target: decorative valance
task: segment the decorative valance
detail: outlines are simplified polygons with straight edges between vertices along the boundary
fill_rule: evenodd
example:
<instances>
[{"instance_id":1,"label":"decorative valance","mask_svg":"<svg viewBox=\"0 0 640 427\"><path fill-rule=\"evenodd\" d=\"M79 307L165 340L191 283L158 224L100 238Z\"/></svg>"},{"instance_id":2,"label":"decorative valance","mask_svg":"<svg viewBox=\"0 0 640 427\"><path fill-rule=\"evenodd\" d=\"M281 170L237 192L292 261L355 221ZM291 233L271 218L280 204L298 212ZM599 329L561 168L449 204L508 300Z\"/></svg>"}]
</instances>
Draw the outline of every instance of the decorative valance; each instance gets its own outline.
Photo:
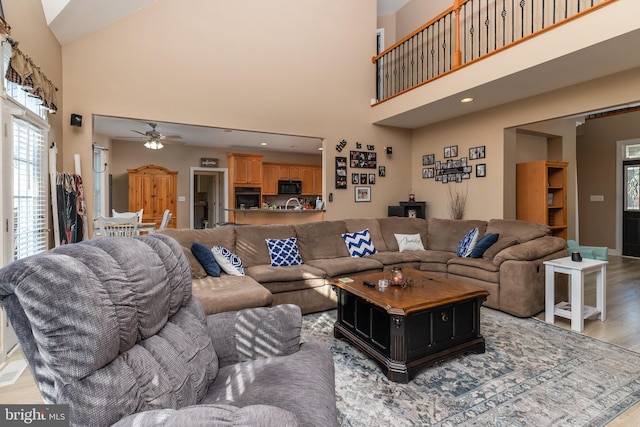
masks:
<instances>
[{"instance_id":1,"label":"decorative valance","mask_svg":"<svg viewBox=\"0 0 640 427\"><path fill-rule=\"evenodd\" d=\"M57 102L56 91L58 90L50 80L45 75L35 63L18 48L18 43L8 39L6 40L12 45L12 52L10 61L5 75L6 79L19 85L33 96L42 100L42 105L55 113L57 110Z\"/></svg>"}]
</instances>

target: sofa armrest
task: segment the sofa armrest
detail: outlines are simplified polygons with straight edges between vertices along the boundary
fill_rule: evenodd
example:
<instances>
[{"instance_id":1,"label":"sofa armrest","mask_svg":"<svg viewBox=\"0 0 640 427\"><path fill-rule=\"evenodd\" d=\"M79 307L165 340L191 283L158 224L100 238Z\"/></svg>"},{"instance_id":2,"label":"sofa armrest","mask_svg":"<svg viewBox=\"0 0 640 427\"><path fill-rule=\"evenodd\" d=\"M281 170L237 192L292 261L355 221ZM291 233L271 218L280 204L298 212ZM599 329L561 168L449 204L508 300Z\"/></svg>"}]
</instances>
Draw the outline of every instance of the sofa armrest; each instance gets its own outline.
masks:
<instances>
[{"instance_id":1,"label":"sofa armrest","mask_svg":"<svg viewBox=\"0 0 640 427\"><path fill-rule=\"evenodd\" d=\"M515 245L505 249L496 254L492 262L498 266L507 260L532 261L542 258L562 250L566 250L566 241L562 238L551 236L546 236Z\"/></svg>"},{"instance_id":2,"label":"sofa armrest","mask_svg":"<svg viewBox=\"0 0 640 427\"><path fill-rule=\"evenodd\" d=\"M298 352L300 345L300 335L302 323L302 315L299 307L292 304L284 304L273 307L253 308L215 314L207 316L207 328L219 361L220 367L261 357L283 356Z\"/></svg>"},{"instance_id":3,"label":"sofa armrest","mask_svg":"<svg viewBox=\"0 0 640 427\"><path fill-rule=\"evenodd\" d=\"M273 406L263 405L250 405L241 407L219 404L202 404L176 409L162 409L146 411L130 415L113 424L112 427L148 427L161 425L168 426L182 426L205 427L219 425L240 425L244 426L261 425L296 426L300 425L299 421L293 413L284 409Z\"/></svg>"}]
</instances>

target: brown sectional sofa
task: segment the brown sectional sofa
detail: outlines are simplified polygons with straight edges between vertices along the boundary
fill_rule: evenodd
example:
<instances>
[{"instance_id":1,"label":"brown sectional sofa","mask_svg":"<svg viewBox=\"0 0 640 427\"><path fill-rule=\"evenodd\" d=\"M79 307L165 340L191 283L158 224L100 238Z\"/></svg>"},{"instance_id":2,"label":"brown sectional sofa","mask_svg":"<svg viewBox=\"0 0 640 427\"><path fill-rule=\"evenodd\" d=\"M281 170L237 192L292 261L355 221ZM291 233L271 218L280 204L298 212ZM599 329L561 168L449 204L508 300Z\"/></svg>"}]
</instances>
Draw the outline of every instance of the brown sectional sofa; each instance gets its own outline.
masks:
<instances>
[{"instance_id":1,"label":"brown sectional sofa","mask_svg":"<svg viewBox=\"0 0 640 427\"><path fill-rule=\"evenodd\" d=\"M396 267L413 268L483 287L491 293L484 305L521 317L533 316L544 309L544 260L567 256L566 240L549 236L549 228L544 225L514 220L493 219L489 221L475 220L423 219L390 217L386 218L360 218L317 222L295 225L262 225L232 226L201 230L185 229L166 229L161 231L179 242L190 261L193 280L193 293L202 303L207 314L243 308L291 303L300 306L304 314L336 307L336 298L329 281L334 278L386 270ZM194 241L210 247L216 245L223 246L238 255L242 261L246 276L232 276L222 273L220 278L209 277L189 249ZM295 236L303 262L300 266L272 267L265 239L281 239ZM461 238L473 227L478 227L480 237L487 233L499 233L499 240L487 250L482 258L456 257L456 248ZM342 237L343 233L361 231L368 228L377 253L364 257L351 257ZM395 234L420 234L425 250L400 252Z\"/></svg>"}]
</instances>

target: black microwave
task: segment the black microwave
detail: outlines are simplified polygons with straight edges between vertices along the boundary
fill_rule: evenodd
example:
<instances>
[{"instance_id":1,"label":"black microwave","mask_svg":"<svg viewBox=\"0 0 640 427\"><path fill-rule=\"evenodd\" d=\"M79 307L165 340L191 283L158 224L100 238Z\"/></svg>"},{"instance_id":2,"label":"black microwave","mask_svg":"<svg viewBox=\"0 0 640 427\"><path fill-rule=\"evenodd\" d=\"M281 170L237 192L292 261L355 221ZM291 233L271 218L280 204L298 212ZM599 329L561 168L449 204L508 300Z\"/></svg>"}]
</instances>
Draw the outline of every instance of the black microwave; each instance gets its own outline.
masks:
<instances>
[{"instance_id":1,"label":"black microwave","mask_svg":"<svg viewBox=\"0 0 640 427\"><path fill-rule=\"evenodd\" d=\"M289 180L285 181L281 180L278 183L278 194L293 194L297 195L302 193L302 181Z\"/></svg>"}]
</instances>

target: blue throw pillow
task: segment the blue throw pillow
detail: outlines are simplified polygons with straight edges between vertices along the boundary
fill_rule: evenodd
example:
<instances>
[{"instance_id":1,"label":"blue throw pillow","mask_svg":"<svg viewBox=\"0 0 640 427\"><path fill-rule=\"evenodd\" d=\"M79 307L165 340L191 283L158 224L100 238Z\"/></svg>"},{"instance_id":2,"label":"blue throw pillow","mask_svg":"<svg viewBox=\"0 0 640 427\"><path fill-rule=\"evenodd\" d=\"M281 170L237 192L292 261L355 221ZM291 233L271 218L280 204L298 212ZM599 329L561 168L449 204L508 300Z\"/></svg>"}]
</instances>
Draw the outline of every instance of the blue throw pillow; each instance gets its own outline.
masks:
<instances>
[{"instance_id":1,"label":"blue throw pillow","mask_svg":"<svg viewBox=\"0 0 640 427\"><path fill-rule=\"evenodd\" d=\"M351 256L352 257L363 257L369 255L375 254L377 251L372 242L368 228L359 232L342 234L343 238Z\"/></svg>"},{"instance_id":2,"label":"blue throw pillow","mask_svg":"<svg viewBox=\"0 0 640 427\"><path fill-rule=\"evenodd\" d=\"M491 246L497 241L499 237L499 233L487 233L479 240L474 248L471 252L469 256L472 258L481 258L486 250Z\"/></svg>"},{"instance_id":3,"label":"blue throw pillow","mask_svg":"<svg viewBox=\"0 0 640 427\"><path fill-rule=\"evenodd\" d=\"M275 267L282 266L293 266L303 264L302 259L297 244L297 240L294 236L286 239L265 239L268 247L271 262L271 266Z\"/></svg>"},{"instance_id":4,"label":"blue throw pillow","mask_svg":"<svg viewBox=\"0 0 640 427\"><path fill-rule=\"evenodd\" d=\"M210 248L209 248L203 244L195 242L191 246L191 251L195 257L200 263L203 267L208 275L214 277L219 277L221 272L220 266L216 261Z\"/></svg>"},{"instance_id":5,"label":"blue throw pillow","mask_svg":"<svg viewBox=\"0 0 640 427\"><path fill-rule=\"evenodd\" d=\"M214 246L211 250L215 259L220 266L222 270L231 275L239 276L243 276L245 275L242 264L241 259L236 255L227 249L221 246Z\"/></svg>"},{"instance_id":6,"label":"blue throw pillow","mask_svg":"<svg viewBox=\"0 0 640 427\"><path fill-rule=\"evenodd\" d=\"M476 245L478 237L479 232L478 228L473 228L463 236L458 245L456 251L456 255L460 257L467 257Z\"/></svg>"}]
</instances>

